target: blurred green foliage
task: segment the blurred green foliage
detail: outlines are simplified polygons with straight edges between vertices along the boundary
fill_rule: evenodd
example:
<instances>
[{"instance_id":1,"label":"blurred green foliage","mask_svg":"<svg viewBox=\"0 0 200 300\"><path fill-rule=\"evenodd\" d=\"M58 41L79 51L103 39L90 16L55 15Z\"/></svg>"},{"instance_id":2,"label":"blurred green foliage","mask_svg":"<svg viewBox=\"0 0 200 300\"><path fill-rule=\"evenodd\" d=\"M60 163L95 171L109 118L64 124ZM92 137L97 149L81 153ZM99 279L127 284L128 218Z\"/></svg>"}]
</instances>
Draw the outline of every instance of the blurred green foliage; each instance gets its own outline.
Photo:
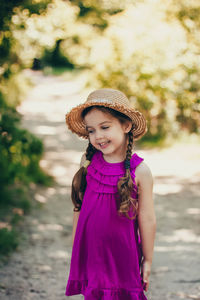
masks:
<instances>
[{"instance_id":1,"label":"blurred green foliage","mask_svg":"<svg viewBox=\"0 0 200 300\"><path fill-rule=\"evenodd\" d=\"M0 162L0 168L2 171L0 174L0 193L5 185L10 184L21 182L27 184L30 182L34 182L42 184L48 183L47 178L44 174L39 167L39 162L41 158L43 151L43 145L41 141L31 133L24 129L19 128L20 117L14 108L8 107L2 98L2 96L0 93L1 116L0 121L1 134L0 137L0 149L1 153Z\"/></svg>"},{"instance_id":2,"label":"blurred green foliage","mask_svg":"<svg viewBox=\"0 0 200 300\"><path fill-rule=\"evenodd\" d=\"M11 23L12 17L18 13L19 11L23 11L27 17L32 15L41 14L45 11L50 0L41 0L36 1L26 0L14 0L6 1L0 0L0 43L0 66L1 64L0 80L7 79L14 74L19 72L24 66L23 61L20 61L18 54L15 48L16 40L11 29ZM22 30L25 28L25 24L22 22L16 26L20 29L18 30Z\"/></svg>"},{"instance_id":3,"label":"blurred green foliage","mask_svg":"<svg viewBox=\"0 0 200 300\"><path fill-rule=\"evenodd\" d=\"M19 243L18 236L18 234L14 229L10 230L6 228L4 228L0 230L0 249L1 249L0 253L0 257L3 261L5 255L6 256L9 255L12 251L16 249Z\"/></svg>"},{"instance_id":4,"label":"blurred green foliage","mask_svg":"<svg viewBox=\"0 0 200 300\"><path fill-rule=\"evenodd\" d=\"M68 69L74 69L75 67L75 65L69 61L69 58L65 56L60 48L60 45L62 41L61 39L59 40L57 40L53 49L44 49L44 51L41 61L40 59L41 67L43 68L47 66L58 67L62 67Z\"/></svg>"},{"instance_id":5,"label":"blurred green foliage","mask_svg":"<svg viewBox=\"0 0 200 300\"><path fill-rule=\"evenodd\" d=\"M18 226L24 215L30 211L32 201L29 194L29 184L33 182L38 184L47 185L47 186L52 184L52 178L45 173L40 167L39 164L43 151L43 144L38 138L25 129L20 128L20 116L14 108L7 105L0 93L0 105L1 109L0 116L0 171L0 220L4 225L7 224L10 229L6 228L0 228L0 254L9 253L10 249L15 249L17 244L19 231L17 230ZM16 209L20 209L19 211L22 215L13 212ZM12 241L10 245L8 244Z\"/></svg>"},{"instance_id":6,"label":"blurred green foliage","mask_svg":"<svg viewBox=\"0 0 200 300\"><path fill-rule=\"evenodd\" d=\"M70 1L74 6L78 7L78 12L77 17L80 21L92 26L102 31L108 27L109 25L109 16L117 14L123 11L128 3L128 1L119 1L117 0L113 1L109 1L89 0L85 1L77 0L70 0ZM132 1L132 5L135 2L137 1Z\"/></svg>"},{"instance_id":7,"label":"blurred green foliage","mask_svg":"<svg viewBox=\"0 0 200 300\"><path fill-rule=\"evenodd\" d=\"M16 249L20 240L20 226L23 222L23 218L30 210L33 202L30 196L29 184L33 182L38 184L49 185L53 182L52 178L41 169L39 164L43 151L43 144L38 138L26 130L20 127L20 114L16 111L16 107L21 101L25 94L25 90L28 84L20 72L24 67L23 61L19 59L18 51L15 50L16 41L11 28L11 19L18 9L25 11L30 15L43 13L49 1L14 1L0 1L0 95L0 258L2 259ZM24 27L22 23L20 26L22 31Z\"/></svg>"}]
</instances>

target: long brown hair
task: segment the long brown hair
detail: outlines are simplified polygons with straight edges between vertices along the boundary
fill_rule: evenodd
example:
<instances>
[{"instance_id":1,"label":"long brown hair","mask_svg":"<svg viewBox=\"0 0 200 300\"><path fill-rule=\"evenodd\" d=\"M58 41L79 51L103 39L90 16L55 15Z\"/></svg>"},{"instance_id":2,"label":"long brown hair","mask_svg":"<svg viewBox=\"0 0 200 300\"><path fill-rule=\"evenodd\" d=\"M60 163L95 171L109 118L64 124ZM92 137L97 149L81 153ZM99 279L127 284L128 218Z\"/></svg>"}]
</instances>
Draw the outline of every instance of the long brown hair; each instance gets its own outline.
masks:
<instances>
[{"instance_id":1,"label":"long brown hair","mask_svg":"<svg viewBox=\"0 0 200 300\"><path fill-rule=\"evenodd\" d=\"M132 153L133 143L133 137L134 123L131 130L128 133L128 142L125 161L125 167L126 171L125 176L120 178L117 184L118 191L120 198L120 203L118 213L124 215L130 219L135 219L138 210L137 199L132 198L131 194L135 187L132 180L130 172L130 161ZM87 184L86 179L87 167L81 166L80 168L74 176L72 182L71 198L74 205L74 211L80 211L83 199ZM109 113L116 118L123 124L128 120L131 121L129 117L113 109L107 107L101 106L95 106L86 108L82 113L82 118L84 118L88 112L94 108L106 113ZM96 147L95 149L89 141L89 143L86 149L85 156L86 154L86 160L92 161L91 160L93 156L96 151ZM130 207L134 213L132 217L127 213L130 211Z\"/></svg>"}]
</instances>

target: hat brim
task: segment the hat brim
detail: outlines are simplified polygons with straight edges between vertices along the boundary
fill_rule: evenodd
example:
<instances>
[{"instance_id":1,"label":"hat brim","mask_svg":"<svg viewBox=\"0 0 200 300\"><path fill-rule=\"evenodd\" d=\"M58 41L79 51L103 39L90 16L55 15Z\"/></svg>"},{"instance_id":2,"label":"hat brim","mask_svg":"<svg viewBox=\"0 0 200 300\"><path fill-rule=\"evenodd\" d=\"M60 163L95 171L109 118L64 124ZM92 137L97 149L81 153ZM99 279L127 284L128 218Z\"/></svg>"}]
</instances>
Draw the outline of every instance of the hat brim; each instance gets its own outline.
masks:
<instances>
[{"instance_id":1,"label":"hat brim","mask_svg":"<svg viewBox=\"0 0 200 300\"><path fill-rule=\"evenodd\" d=\"M91 103L87 102L83 104L81 104L75 107L68 113L67 113L65 117L68 128L79 136L83 138L87 139L89 136L84 124L83 119L81 115L84 109L88 107L96 105L98 106L102 106L111 108L122 113L130 118L135 126L133 133L133 136L135 140L137 140L141 138L147 131L147 125L146 120L141 112L137 111L133 109L128 109L126 108L122 105L114 103L99 103L97 99L97 102L93 102Z\"/></svg>"}]
</instances>

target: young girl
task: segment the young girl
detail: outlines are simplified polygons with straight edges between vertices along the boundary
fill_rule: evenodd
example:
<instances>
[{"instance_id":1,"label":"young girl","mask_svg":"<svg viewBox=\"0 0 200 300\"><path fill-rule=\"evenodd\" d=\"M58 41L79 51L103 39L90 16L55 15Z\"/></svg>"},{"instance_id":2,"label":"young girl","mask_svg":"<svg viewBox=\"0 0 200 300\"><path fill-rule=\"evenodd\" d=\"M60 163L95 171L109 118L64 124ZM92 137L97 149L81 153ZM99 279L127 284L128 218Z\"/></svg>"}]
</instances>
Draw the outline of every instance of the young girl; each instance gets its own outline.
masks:
<instances>
[{"instance_id":1,"label":"young girl","mask_svg":"<svg viewBox=\"0 0 200 300\"><path fill-rule=\"evenodd\" d=\"M142 114L131 107L128 99L122 92L112 89L101 89L93 92L89 95L85 103L73 108L66 116L66 122L69 129L80 137L87 138L89 142L86 151L81 160L80 168L73 178L71 195L74 206L73 231L72 236L73 243L70 269L65 296L83 294L85 300L147 300L143 290L148 290L152 260L156 225L152 194L153 184L152 175L150 169L136 153L132 154L134 140L141 138L147 130L145 118Z\"/></svg>"}]
</instances>

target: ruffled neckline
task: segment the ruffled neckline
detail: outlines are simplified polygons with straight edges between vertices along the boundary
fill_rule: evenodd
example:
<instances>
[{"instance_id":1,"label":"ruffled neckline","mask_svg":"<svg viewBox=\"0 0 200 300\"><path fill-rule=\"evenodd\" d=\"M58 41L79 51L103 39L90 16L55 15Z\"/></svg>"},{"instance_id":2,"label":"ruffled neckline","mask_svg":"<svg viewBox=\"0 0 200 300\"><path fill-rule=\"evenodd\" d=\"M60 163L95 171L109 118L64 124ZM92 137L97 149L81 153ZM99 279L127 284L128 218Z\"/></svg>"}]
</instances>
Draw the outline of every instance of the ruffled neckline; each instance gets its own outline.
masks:
<instances>
[{"instance_id":1,"label":"ruffled neckline","mask_svg":"<svg viewBox=\"0 0 200 300\"><path fill-rule=\"evenodd\" d=\"M103 157L103 154L100 150L96 151L92 158L91 163L88 167L87 169L90 173L90 170L94 169L95 171L95 173L99 173L103 175L110 175L115 176L119 175L123 176L125 173L125 169L124 162L112 163L107 162Z\"/></svg>"},{"instance_id":2,"label":"ruffled neckline","mask_svg":"<svg viewBox=\"0 0 200 300\"><path fill-rule=\"evenodd\" d=\"M106 166L117 167L117 166L122 167L124 166L124 161L126 160L124 160L120 162L112 162L112 163L105 160L103 156L103 153L101 151L97 151L96 153L98 157L98 158L101 162L103 164ZM135 159L134 158L136 154L137 153L134 153L131 158L131 159Z\"/></svg>"},{"instance_id":3,"label":"ruffled neckline","mask_svg":"<svg viewBox=\"0 0 200 300\"><path fill-rule=\"evenodd\" d=\"M103 154L100 150L96 151L92 158L91 162L87 169L87 174L86 178L87 180L87 184L91 186L89 187L96 192L109 193L117 193L118 189L117 190L117 185L119 178L125 175L125 171L124 161L120 162L112 163L108 162L104 159ZM130 163L130 173L134 183L135 181L135 169L138 164L144 159L140 157L135 153L134 153L131 158Z\"/></svg>"},{"instance_id":4,"label":"ruffled neckline","mask_svg":"<svg viewBox=\"0 0 200 300\"><path fill-rule=\"evenodd\" d=\"M97 171L96 172L106 175L114 175L112 176L120 175L124 175L126 170L125 171L124 161L120 162L112 163L108 162L104 159L103 154L100 150L96 151L92 158L91 163L88 167L88 171L93 168ZM135 168L141 161L143 161L143 158L140 157L136 154L138 153L134 153L131 158L130 163L130 170L134 177Z\"/></svg>"}]
</instances>

